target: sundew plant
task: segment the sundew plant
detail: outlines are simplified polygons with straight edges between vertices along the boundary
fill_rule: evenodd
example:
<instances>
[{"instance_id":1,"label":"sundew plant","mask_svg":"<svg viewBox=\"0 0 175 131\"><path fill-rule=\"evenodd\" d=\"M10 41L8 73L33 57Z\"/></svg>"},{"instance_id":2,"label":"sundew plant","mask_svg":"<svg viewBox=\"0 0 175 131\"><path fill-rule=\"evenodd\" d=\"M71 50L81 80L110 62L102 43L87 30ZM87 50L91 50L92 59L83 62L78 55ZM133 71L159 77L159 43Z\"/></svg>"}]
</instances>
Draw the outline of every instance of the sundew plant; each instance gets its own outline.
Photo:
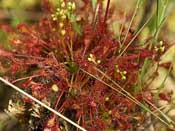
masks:
<instances>
[{"instance_id":1,"label":"sundew plant","mask_svg":"<svg viewBox=\"0 0 175 131\"><path fill-rule=\"evenodd\" d=\"M15 30L8 27L2 27L3 31L11 34L10 41L12 48L8 49L2 46L0 48L0 69L5 70L1 75L0 80L4 82L4 85L8 85L16 90L10 100L6 112L13 117L16 117L24 128L28 130L61 131L73 131L84 130L93 131L136 130L146 130L154 123L160 122L164 124L166 129L174 130L175 123L171 117L159 107L158 102L160 100L171 102L172 92L162 92L165 80L162 82L161 86L152 90L152 83L159 74L158 72L159 68L166 68L170 74L173 64L172 62L162 63L161 58L171 46L164 38L158 36L166 19L168 2L167 0L159 0L152 2L154 9L150 9L148 16L143 17L137 28L132 28L139 12L148 1L140 0L135 0L135 10L129 15L124 15L128 21L127 25L125 20L118 25L118 30L111 26L116 20L112 18L115 13L115 6L112 5L110 0L57 0L56 5L47 0L43 0L43 5L45 17L38 22L31 25L23 23L19 24ZM139 39L146 26L152 26L151 34L147 35L145 41Z\"/></svg>"}]
</instances>

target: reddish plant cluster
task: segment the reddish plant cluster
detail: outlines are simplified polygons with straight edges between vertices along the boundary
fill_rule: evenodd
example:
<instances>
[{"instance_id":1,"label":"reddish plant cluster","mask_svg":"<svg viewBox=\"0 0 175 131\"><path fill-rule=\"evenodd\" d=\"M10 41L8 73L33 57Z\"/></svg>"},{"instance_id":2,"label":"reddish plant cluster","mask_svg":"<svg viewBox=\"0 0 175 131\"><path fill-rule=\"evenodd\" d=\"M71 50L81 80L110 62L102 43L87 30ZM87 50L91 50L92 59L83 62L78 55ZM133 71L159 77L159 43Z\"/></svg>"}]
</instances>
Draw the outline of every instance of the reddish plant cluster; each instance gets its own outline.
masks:
<instances>
[{"instance_id":1,"label":"reddish plant cluster","mask_svg":"<svg viewBox=\"0 0 175 131\"><path fill-rule=\"evenodd\" d=\"M138 124L142 124L146 119L143 115L142 109L132 101L114 90L115 89L122 92L122 90L111 81L108 77L119 84L124 89L131 94L141 102L144 102L145 98L154 103L153 95L149 90L149 86L152 81L157 75L157 70L153 72L150 78L147 82L141 81L140 85L141 89L136 90L135 88L139 86L139 76L142 72L145 60L149 61L147 68L151 68L154 64L159 62L161 56L167 48L161 44L154 48L148 45L142 46L134 42L129 47L128 45L135 35L133 32L129 32L127 38L121 40L122 46L120 46L119 41L113 37L113 33L109 31L107 21L109 7L107 7L105 15L102 6L102 2L98 1L95 9L92 8L91 2L84 0L83 6L74 11L73 14L67 15L65 19L61 19L63 15L58 17L54 16L55 19L50 15L46 18L31 26L24 24L18 25L18 30L12 41L14 48L10 53L0 48L0 55L7 58L11 65L10 72L12 83L18 83L26 91L36 98L49 104L53 108L71 119L90 131L95 131L103 129L119 129L123 130L131 128L136 129ZM35 127L42 126L42 128L57 129L57 130L61 128L61 121L53 114L49 114L43 111L42 118L47 119L47 122L36 123ZM49 5L46 0L45 1L49 12L53 14L53 6ZM27 104L33 102L27 98L23 98L24 102ZM75 14L80 16L74 21ZM123 30L122 34L127 34L127 30ZM164 98L164 93L159 95ZM92 16L92 19L86 19ZM68 4L67 0L64 4ZM111 85L114 89L110 88Z\"/></svg>"}]
</instances>

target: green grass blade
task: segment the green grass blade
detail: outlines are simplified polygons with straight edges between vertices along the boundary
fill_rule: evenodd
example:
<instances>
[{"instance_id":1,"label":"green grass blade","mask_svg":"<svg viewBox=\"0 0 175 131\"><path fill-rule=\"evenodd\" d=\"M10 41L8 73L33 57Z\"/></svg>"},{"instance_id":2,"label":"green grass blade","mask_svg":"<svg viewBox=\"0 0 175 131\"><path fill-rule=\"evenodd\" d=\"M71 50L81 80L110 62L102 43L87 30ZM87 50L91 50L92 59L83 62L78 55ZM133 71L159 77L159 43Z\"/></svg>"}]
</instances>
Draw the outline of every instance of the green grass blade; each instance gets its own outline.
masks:
<instances>
[{"instance_id":1,"label":"green grass blade","mask_svg":"<svg viewBox=\"0 0 175 131\"><path fill-rule=\"evenodd\" d=\"M146 67L147 69L149 62L150 64L150 61L147 57L144 62L143 66L141 70L141 74L140 72L138 83L134 90L134 94L137 94L141 89L142 91L143 83L144 76L146 72Z\"/></svg>"},{"instance_id":2,"label":"green grass blade","mask_svg":"<svg viewBox=\"0 0 175 131\"><path fill-rule=\"evenodd\" d=\"M141 32L144 28L149 22L151 19L153 15L152 14L140 29L139 29L131 40L127 45L121 52L117 57L116 59L120 58L125 52L127 49L132 43Z\"/></svg>"},{"instance_id":3,"label":"green grass blade","mask_svg":"<svg viewBox=\"0 0 175 131\"><path fill-rule=\"evenodd\" d=\"M95 67L96 70L101 73L103 77L107 78L109 80L123 91L122 93L120 90L119 90L108 84L99 78L88 72L83 69L80 68L80 70L92 77L96 79L112 89L116 91L126 97L131 100L143 109L151 114L161 121L163 123L168 126L170 125L160 117L153 112L145 105L140 102L128 92L125 90L117 83L108 76L103 72L99 69Z\"/></svg>"},{"instance_id":4,"label":"green grass blade","mask_svg":"<svg viewBox=\"0 0 175 131\"><path fill-rule=\"evenodd\" d=\"M155 105L154 108L158 110L163 117L166 118L167 121L170 122L172 123L168 124L167 122L166 122L161 118L154 113L146 106L142 103L140 102L128 92L125 90L117 83L108 76L103 72L99 69L95 68L98 72L102 73L103 77L104 76L109 80L115 85L117 86L125 93L131 98L133 99L133 103L134 102L141 107L146 111L150 113L157 118L162 122L168 126L169 127L173 126L171 125L170 124L173 123L175 126L175 122L170 118L162 112L161 113L160 109L158 109Z\"/></svg>"},{"instance_id":5,"label":"green grass blade","mask_svg":"<svg viewBox=\"0 0 175 131\"><path fill-rule=\"evenodd\" d=\"M133 23L134 19L141 4L142 0L137 0L135 9L130 22L129 25L128 29L127 30L126 34L122 43L122 46L124 44L128 36L129 30L130 30Z\"/></svg>"},{"instance_id":6,"label":"green grass blade","mask_svg":"<svg viewBox=\"0 0 175 131\"><path fill-rule=\"evenodd\" d=\"M155 26L156 30L154 36L155 37L155 41L157 41L158 35L161 28L166 19L165 13L166 11L168 0L157 0L157 8L156 23L156 28Z\"/></svg>"},{"instance_id":7,"label":"green grass blade","mask_svg":"<svg viewBox=\"0 0 175 131\"><path fill-rule=\"evenodd\" d=\"M159 87L157 93L156 91L155 98L157 99L161 91L164 87L164 85L173 67L173 64L170 65L172 66L170 66L166 75Z\"/></svg>"},{"instance_id":8,"label":"green grass blade","mask_svg":"<svg viewBox=\"0 0 175 131\"><path fill-rule=\"evenodd\" d=\"M97 4L97 0L91 0L92 5L93 9L94 11L95 9Z\"/></svg>"},{"instance_id":9,"label":"green grass blade","mask_svg":"<svg viewBox=\"0 0 175 131\"><path fill-rule=\"evenodd\" d=\"M174 126L175 124L175 122L168 116L158 108L152 103L148 100L146 98L145 100L146 102L156 109L156 111L158 111L168 122L173 124Z\"/></svg>"}]
</instances>

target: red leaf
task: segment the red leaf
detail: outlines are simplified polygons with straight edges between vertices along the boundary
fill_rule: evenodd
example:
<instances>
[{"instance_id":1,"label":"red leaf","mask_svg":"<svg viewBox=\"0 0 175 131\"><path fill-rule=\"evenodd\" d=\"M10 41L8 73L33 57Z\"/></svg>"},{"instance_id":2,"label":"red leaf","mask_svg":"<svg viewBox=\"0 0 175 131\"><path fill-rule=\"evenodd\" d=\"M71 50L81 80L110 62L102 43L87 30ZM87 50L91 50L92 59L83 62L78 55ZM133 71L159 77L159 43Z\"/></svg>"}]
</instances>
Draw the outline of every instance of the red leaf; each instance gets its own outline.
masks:
<instances>
[{"instance_id":1,"label":"red leaf","mask_svg":"<svg viewBox=\"0 0 175 131\"><path fill-rule=\"evenodd\" d=\"M6 24L1 24L3 25L0 25L0 30L1 28L4 32L9 33L14 32L13 28L9 27L11 26Z\"/></svg>"},{"instance_id":2,"label":"red leaf","mask_svg":"<svg viewBox=\"0 0 175 131\"><path fill-rule=\"evenodd\" d=\"M12 55L12 53L4 50L1 48L0 49L0 56L7 57L11 57Z\"/></svg>"},{"instance_id":3,"label":"red leaf","mask_svg":"<svg viewBox=\"0 0 175 131\"><path fill-rule=\"evenodd\" d=\"M160 64L160 66L165 68L168 69L170 68L171 64L171 62L166 62L168 63L164 63Z\"/></svg>"},{"instance_id":4,"label":"red leaf","mask_svg":"<svg viewBox=\"0 0 175 131\"><path fill-rule=\"evenodd\" d=\"M160 93L159 96L160 99L170 102L171 100L171 93Z\"/></svg>"}]
</instances>

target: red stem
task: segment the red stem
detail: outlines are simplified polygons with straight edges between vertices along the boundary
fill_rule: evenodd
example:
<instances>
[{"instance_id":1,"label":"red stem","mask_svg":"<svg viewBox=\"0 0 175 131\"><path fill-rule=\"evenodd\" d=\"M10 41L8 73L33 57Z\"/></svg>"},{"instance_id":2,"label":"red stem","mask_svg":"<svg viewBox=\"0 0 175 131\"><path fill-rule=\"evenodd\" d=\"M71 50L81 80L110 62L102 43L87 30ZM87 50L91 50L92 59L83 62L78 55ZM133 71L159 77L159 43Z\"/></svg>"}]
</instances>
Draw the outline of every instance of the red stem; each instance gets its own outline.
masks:
<instances>
[{"instance_id":1,"label":"red stem","mask_svg":"<svg viewBox=\"0 0 175 131\"><path fill-rule=\"evenodd\" d=\"M26 80L27 79L31 79L37 77L44 76L48 74L42 74L40 75L35 75L21 78L17 79L12 81L11 83L13 83L13 84L19 81Z\"/></svg>"},{"instance_id":2,"label":"red stem","mask_svg":"<svg viewBox=\"0 0 175 131\"><path fill-rule=\"evenodd\" d=\"M105 11L104 23L105 25L107 18L108 12L109 10L110 0L108 0L107 2L106 13Z\"/></svg>"},{"instance_id":3,"label":"red stem","mask_svg":"<svg viewBox=\"0 0 175 131\"><path fill-rule=\"evenodd\" d=\"M56 110L57 107L61 98L64 93L64 91L62 91L57 100L54 108Z\"/></svg>"}]
</instances>

